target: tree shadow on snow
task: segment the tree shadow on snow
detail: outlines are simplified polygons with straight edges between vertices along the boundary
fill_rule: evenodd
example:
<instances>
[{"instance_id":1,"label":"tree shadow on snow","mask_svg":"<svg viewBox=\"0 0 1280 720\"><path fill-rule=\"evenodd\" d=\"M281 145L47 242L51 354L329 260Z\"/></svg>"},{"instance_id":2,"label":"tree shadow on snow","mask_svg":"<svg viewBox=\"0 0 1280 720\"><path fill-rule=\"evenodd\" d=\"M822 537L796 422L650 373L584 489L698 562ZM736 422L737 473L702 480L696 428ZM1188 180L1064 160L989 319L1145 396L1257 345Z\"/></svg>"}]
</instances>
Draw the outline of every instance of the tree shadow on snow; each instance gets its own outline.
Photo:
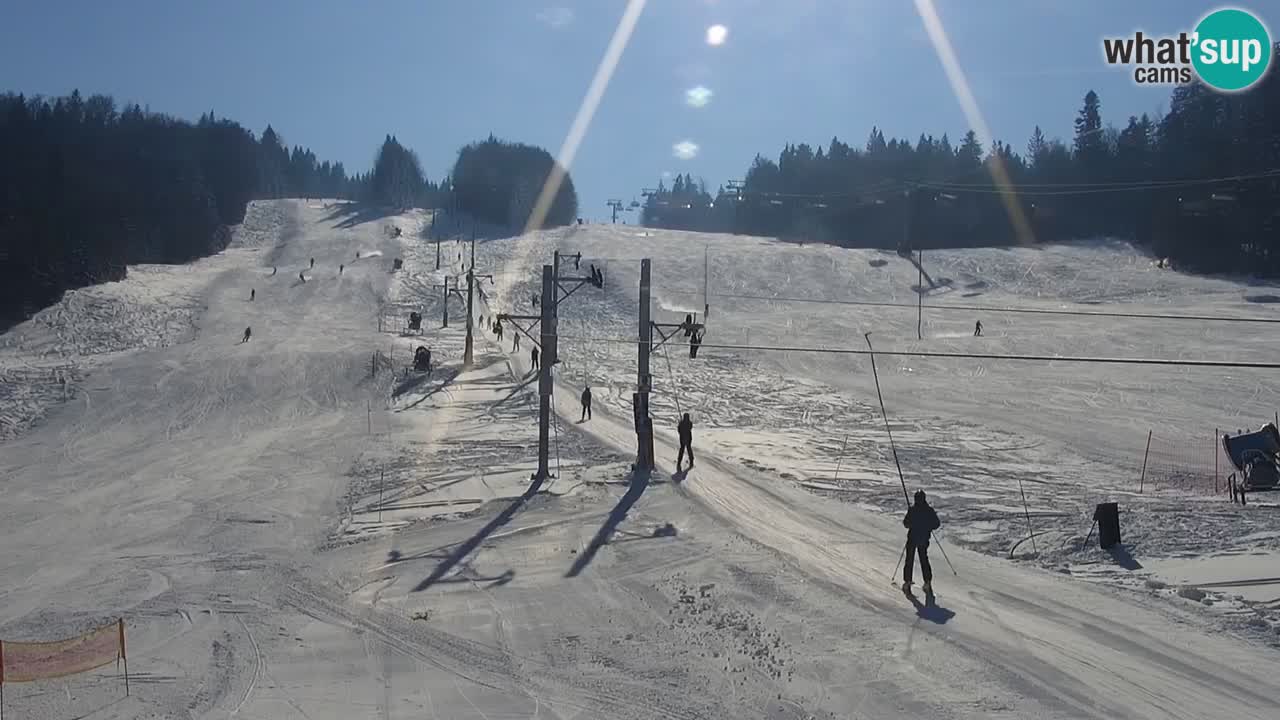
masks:
<instances>
[{"instance_id":1,"label":"tree shadow on snow","mask_svg":"<svg viewBox=\"0 0 1280 720\"><path fill-rule=\"evenodd\" d=\"M414 391L425 385L431 377L432 373L422 371L410 370L408 374L402 375L397 380L393 389L393 397L398 397L408 392Z\"/></svg>"},{"instance_id":2,"label":"tree shadow on snow","mask_svg":"<svg viewBox=\"0 0 1280 720\"><path fill-rule=\"evenodd\" d=\"M375 206L369 204L353 202L335 206L327 216L323 218L321 222L338 221L334 224L335 228L349 229L361 224L378 220L387 217L399 214L399 210L388 207Z\"/></svg>"},{"instance_id":3,"label":"tree shadow on snow","mask_svg":"<svg viewBox=\"0 0 1280 720\"><path fill-rule=\"evenodd\" d=\"M932 594L926 594L925 601L922 603L917 596L912 593L905 593L912 603L919 618L941 625L946 623L955 616L955 612L949 609L936 604L936 596Z\"/></svg>"},{"instance_id":4,"label":"tree shadow on snow","mask_svg":"<svg viewBox=\"0 0 1280 720\"><path fill-rule=\"evenodd\" d=\"M532 376L527 376L518 384L512 387L511 392L504 397L494 403L494 407L502 405L519 395L535 381L538 379L536 375Z\"/></svg>"},{"instance_id":5,"label":"tree shadow on snow","mask_svg":"<svg viewBox=\"0 0 1280 720\"><path fill-rule=\"evenodd\" d=\"M444 576L464 559L494 532L512 519L520 510L541 488L542 482L535 479L523 495L514 499L497 515L488 522L473 536L458 546L439 563L430 575L413 588L413 592L423 591L442 580Z\"/></svg>"},{"instance_id":6,"label":"tree shadow on snow","mask_svg":"<svg viewBox=\"0 0 1280 720\"><path fill-rule=\"evenodd\" d=\"M424 394L412 403L395 411L398 413L413 409L436 394L444 390L451 385L453 381L462 371L458 368L452 368L443 371L439 377L441 381L439 385ZM436 371L434 369L430 375L435 375Z\"/></svg>"},{"instance_id":7,"label":"tree shadow on snow","mask_svg":"<svg viewBox=\"0 0 1280 720\"><path fill-rule=\"evenodd\" d=\"M650 479L647 473L635 473L630 476L630 481L628 490L611 511L606 519L589 544L575 561L565 577L576 577L590 564L601 547L608 542L614 532L626 517L629 510L640 498L649 484Z\"/></svg>"}]
</instances>

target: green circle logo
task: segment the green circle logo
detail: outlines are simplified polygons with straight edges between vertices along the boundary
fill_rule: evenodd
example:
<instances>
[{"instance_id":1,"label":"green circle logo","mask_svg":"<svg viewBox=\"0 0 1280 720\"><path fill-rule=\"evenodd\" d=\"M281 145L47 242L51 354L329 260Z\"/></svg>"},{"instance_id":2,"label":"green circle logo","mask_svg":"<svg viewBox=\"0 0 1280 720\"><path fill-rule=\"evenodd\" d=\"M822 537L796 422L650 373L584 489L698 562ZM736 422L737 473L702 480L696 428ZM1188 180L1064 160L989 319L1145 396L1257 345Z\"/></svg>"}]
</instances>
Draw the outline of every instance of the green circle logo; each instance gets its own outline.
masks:
<instances>
[{"instance_id":1,"label":"green circle logo","mask_svg":"<svg viewBox=\"0 0 1280 720\"><path fill-rule=\"evenodd\" d=\"M1272 57L1272 45L1267 29L1259 19L1247 11L1231 8L1216 10L1204 17L1197 26L1193 37L1192 64L1203 82L1220 91L1233 92L1247 89L1260 80L1266 72Z\"/></svg>"}]
</instances>

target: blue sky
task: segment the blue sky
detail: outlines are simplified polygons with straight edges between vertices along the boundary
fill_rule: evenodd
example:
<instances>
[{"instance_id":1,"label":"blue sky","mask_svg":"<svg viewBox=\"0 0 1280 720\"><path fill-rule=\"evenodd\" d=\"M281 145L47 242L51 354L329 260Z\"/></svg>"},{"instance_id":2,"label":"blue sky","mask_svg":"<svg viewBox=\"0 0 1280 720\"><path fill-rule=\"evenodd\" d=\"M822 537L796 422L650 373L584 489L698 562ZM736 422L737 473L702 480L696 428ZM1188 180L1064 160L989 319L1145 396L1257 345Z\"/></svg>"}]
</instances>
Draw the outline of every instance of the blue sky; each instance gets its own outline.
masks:
<instances>
[{"instance_id":1,"label":"blue sky","mask_svg":"<svg viewBox=\"0 0 1280 720\"><path fill-rule=\"evenodd\" d=\"M490 133L558 150L625 5L625 0L514 0L244 1L135 0L80 2L6 0L0 30L0 89L46 94L102 92L191 119L210 108L260 133L270 121L290 144L303 144L353 170L367 169L381 137L390 132L418 152L431 180L446 174L460 146ZM860 147L874 123L890 136L915 138L922 132L959 137L969 128L912 3L907 0L649 0L571 170L585 217L603 218L610 196L630 201L666 171L704 177L710 188L742 176L756 152L774 157L787 141L825 145L833 135ZM1138 87L1126 72L1103 65L1102 36L1183 31L1218 4L1185 0L936 0L936 6L993 134L1021 151L1037 122L1049 136L1069 137L1074 113L1089 88L1100 94L1104 120L1122 126L1129 115L1161 110L1167 103L1169 88ZM686 91L702 85L713 93L701 108L686 105ZM718 23L729 30L723 45L707 44L707 28ZM698 145L696 157L677 159L672 147L686 140ZM1242 3L1245 9L1267 12L1263 3Z\"/></svg>"}]
</instances>

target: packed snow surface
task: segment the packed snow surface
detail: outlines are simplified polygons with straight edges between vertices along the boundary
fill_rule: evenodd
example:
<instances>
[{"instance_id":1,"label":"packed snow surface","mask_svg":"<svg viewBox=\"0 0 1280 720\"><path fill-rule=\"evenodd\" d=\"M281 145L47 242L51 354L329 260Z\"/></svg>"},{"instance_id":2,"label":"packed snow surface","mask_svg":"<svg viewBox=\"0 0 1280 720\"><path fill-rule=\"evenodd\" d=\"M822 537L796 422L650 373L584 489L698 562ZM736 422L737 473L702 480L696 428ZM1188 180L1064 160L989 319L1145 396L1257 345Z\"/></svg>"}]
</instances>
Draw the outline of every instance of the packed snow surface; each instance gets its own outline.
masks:
<instances>
[{"instance_id":1,"label":"packed snow surface","mask_svg":"<svg viewBox=\"0 0 1280 720\"><path fill-rule=\"evenodd\" d=\"M5 686L5 713L16 717L793 718L1276 718L1280 695L1275 565L1280 539L1275 501L1257 494L1242 508L1214 491L1215 431L1257 427L1276 412L1275 372L876 355L885 406L908 490L926 489L945 524L931 550L937 598L907 597L894 584L904 502L867 356L717 346L859 349L894 350L1271 360L1270 325L945 310L947 304L1273 318L1273 288L1164 271L1130 246L1105 241L1038 248L925 252L923 271L897 255L734 237L591 225L476 241L476 271L496 277L479 285L474 365L462 366L466 303L452 296L443 328L444 278L462 275L470 226L422 212L387 214L331 201L255 202L227 251L182 267L134 267L125 281L80 290L0 337L0 548L0 640L55 640L123 616L128 629L129 697L114 665L78 676ZM584 286L561 304L550 480L535 486L537 398L528 337L515 352L509 323L501 342L486 326L497 311L529 315L541 266L556 248L606 272L604 290ZM707 324L706 347L691 361L682 334L653 356L659 473L631 478L639 258L652 258L655 320L670 324L695 311ZM1104 553L1089 522L1094 502L1120 503L1124 545ZM697 466L672 475L677 413L694 416ZM922 340L916 340L916 309L843 304L846 300L913 304L924 281ZM406 370L419 344L433 350L431 374ZM577 396L586 382L594 388L594 418L581 423ZM424 314L422 333L406 330L412 310Z\"/></svg>"}]
</instances>

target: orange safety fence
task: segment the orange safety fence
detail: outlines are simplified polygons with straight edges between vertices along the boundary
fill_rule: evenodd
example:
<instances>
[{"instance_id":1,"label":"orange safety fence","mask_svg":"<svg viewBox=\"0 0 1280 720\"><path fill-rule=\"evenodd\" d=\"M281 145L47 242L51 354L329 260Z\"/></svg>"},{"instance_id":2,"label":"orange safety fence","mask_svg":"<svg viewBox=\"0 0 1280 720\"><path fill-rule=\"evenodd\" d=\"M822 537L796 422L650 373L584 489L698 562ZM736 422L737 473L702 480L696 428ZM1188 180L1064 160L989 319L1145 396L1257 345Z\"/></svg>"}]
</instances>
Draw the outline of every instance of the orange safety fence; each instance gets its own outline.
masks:
<instances>
[{"instance_id":1,"label":"orange safety fence","mask_svg":"<svg viewBox=\"0 0 1280 720\"><path fill-rule=\"evenodd\" d=\"M26 682L60 677L88 671L125 658L124 624L122 619L73 638L49 642L26 642L0 641L0 684Z\"/></svg>"}]
</instances>

